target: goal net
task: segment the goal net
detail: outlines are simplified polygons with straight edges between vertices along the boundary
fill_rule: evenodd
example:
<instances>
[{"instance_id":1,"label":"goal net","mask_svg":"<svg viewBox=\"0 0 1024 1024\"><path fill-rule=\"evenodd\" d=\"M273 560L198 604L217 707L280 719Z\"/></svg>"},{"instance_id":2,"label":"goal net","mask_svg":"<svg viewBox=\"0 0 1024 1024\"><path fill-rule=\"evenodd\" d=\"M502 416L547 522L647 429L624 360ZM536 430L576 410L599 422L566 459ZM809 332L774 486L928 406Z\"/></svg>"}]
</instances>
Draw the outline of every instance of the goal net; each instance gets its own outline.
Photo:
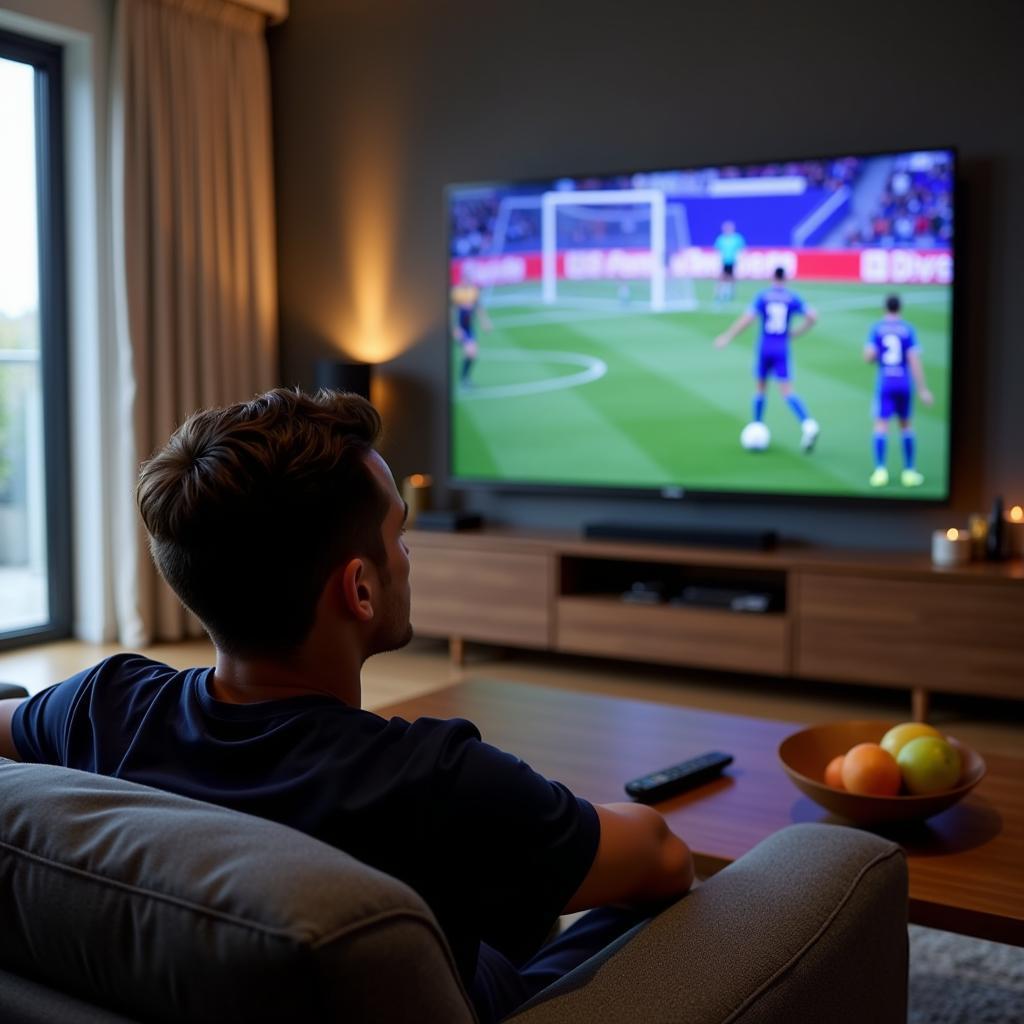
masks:
<instances>
[{"instance_id":1,"label":"goal net","mask_svg":"<svg viewBox=\"0 0 1024 1024\"><path fill-rule=\"evenodd\" d=\"M663 191L655 189L609 189L603 190L551 191L539 196L514 196L502 198L496 218L490 255L500 256L527 248L536 251L540 242L541 274L539 284L535 282L487 290L486 301L491 305L531 303L604 309L630 307L655 311L697 308L693 279L675 276L670 271L671 256L691 244L685 204L667 201Z\"/></svg>"}]
</instances>

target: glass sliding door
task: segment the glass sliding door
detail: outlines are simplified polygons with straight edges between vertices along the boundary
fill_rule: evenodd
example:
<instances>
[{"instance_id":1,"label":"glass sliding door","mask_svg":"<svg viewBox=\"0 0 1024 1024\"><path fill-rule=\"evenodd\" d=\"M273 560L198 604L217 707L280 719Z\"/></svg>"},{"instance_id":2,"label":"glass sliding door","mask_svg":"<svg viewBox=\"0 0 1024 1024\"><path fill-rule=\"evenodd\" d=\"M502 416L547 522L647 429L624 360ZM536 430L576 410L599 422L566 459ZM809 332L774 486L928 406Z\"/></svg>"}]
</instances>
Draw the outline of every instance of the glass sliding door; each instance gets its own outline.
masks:
<instances>
[{"instance_id":1,"label":"glass sliding door","mask_svg":"<svg viewBox=\"0 0 1024 1024\"><path fill-rule=\"evenodd\" d=\"M70 624L70 521L67 448L67 398L60 47L0 31L0 646L66 635Z\"/></svg>"}]
</instances>

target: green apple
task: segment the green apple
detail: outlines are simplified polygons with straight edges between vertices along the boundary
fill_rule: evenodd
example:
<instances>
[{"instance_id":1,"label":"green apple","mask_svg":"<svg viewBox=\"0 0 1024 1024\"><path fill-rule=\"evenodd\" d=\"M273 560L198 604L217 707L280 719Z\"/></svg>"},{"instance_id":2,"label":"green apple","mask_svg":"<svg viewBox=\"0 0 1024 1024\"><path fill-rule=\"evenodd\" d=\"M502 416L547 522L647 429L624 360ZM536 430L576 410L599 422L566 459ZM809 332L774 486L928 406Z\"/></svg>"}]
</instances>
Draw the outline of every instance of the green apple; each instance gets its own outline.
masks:
<instances>
[{"instance_id":1,"label":"green apple","mask_svg":"<svg viewBox=\"0 0 1024 1024\"><path fill-rule=\"evenodd\" d=\"M913 795L925 795L951 789L957 782L961 773L961 757L956 748L943 738L932 736L920 736L905 743L896 758L906 787Z\"/></svg>"},{"instance_id":2,"label":"green apple","mask_svg":"<svg viewBox=\"0 0 1024 1024\"><path fill-rule=\"evenodd\" d=\"M909 741L921 736L929 736L941 738L941 733L933 727L925 723L917 722L906 722L895 726L888 730L880 741L880 746L897 759L900 751Z\"/></svg>"}]
</instances>

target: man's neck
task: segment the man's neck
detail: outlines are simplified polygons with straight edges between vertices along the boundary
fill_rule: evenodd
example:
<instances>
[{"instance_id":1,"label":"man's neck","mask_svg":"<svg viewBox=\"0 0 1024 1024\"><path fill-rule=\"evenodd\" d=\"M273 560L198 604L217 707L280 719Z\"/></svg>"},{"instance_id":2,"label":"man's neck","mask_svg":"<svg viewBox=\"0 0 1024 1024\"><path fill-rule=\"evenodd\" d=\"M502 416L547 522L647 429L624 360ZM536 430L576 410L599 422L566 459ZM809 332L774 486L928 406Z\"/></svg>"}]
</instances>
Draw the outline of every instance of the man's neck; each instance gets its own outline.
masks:
<instances>
[{"instance_id":1,"label":"man's neck","mask_svg":"<svg viewBox=\"0 0 1024 1024\"><path fill-rule=\"evenodd\" d=\"M334 698L357 708L361 704L360 665L357 660L339 657L323 660L312 659L306 652L300 651L287 659L249 658L230 655L218 649L215 669L210 684L211 696L224 703L243 704L285 699L317 694Z\"/></svg>"}]
</instances>

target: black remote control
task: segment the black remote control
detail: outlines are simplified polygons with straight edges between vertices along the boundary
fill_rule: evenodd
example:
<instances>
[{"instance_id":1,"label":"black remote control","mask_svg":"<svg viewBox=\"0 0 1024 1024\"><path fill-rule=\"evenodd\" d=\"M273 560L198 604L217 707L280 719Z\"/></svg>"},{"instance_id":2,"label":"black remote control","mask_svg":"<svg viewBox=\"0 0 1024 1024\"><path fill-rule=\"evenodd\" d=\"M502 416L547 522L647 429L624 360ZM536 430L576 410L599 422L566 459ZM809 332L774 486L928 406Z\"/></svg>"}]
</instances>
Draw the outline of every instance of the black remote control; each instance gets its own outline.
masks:
<instances>
[{"instance_id":1,"label":"black remote control","mask_svg":"<svg viewBox=\"0 0 1024 1024\"><path fill-rule=\"evenodd\" d=\"M626 783L625 790L628 795L641 802L650 803L659 801L703 783L718 775L722 770L734 760L732 755L716 751L706 753Z\"/></svg>"}]
</instances>

